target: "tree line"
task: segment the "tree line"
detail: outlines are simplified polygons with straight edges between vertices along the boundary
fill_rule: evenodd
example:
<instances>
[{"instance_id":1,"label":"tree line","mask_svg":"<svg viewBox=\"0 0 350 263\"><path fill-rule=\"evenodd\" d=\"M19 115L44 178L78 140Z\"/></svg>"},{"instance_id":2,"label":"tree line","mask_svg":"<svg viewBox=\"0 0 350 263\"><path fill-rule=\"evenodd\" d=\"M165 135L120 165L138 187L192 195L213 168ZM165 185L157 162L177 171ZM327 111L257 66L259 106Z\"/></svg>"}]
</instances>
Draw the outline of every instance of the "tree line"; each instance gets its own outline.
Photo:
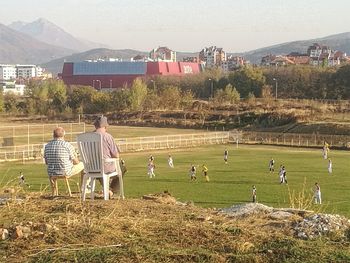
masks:
<instances>
[{"instance_id":1,"label":"tree line","mask_svg":"<svg viewBox=\"0 0 350 263\"><path fill-rule=\"evenodd\" d=\"M36 114L52 116L70 113L104 113L116 111L176 110L181 110L191 107L194 100L202 99L212 101L221 104L237 104L241 99L262 98L274 98L277 86L279 99L293 98L298 99L350 99L350 64L337 68L322 68L306 66L293 66L270 68L247 66L226 74L219 69L212 69L199 74L180 77L176 76L156 76L151 79L136 79L132 84L121 87L113 91L102 92L88 86L73 86L67 87L62 81L53 79L44 81L29 80L24 96L20 96L10 93L4 94L0 93L0 111L15 114L26 114L31 115Z\"/></svg>"}]
</instances>

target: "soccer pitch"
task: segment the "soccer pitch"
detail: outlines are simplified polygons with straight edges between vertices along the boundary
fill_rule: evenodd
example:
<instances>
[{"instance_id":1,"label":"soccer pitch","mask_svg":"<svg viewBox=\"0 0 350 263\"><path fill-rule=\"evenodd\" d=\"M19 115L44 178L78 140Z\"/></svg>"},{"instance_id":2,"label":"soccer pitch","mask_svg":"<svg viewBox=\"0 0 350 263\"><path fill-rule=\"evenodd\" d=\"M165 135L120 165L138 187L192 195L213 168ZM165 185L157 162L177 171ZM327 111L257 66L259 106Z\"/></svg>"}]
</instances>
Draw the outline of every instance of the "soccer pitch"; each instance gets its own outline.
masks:
<instances>
[{"instance_id":1,"label":"soccer pitch","mask_svg":"<svg viewBox=\"0 0 350 263\"><path fill-rule=\"evenodd\" d=\"M128 170L124 178L124 182L126 198L139 198L145 194L158 193L166 190L181 201L193 201L196 205L206 207L228 207L234 204L251 201L251 189L253 184L257 187L257 202L276 207L290 207L290 197L291 192L299 193L303 191L305 195L311 198L315 182L320 183L323 205L308 207L321 212L337 213L350 216L350 168L349 164L350 152L331 150L329 155L333 163L333 174L329 174L327 168L328 160L323 159L321 149L291 148L283 147L240 145L237 149L235 144L226 145L214 145L181 149L155 150L151 152L141 152L124 154L120 155L126 162ZM31 185L30 191L35 191L46 188L49 194L48 182L45 164L37 164L1 163L0 168L1 177L0 184L18 184L19 171L23 171L27 183ZM155 171L156 177L151 179L147 175L147 167L148 159L151 154L155 157ZM288 185L279 183L278 171L280 164L284 165L287 171ZM197 168L197 180L191 182L189 176L190 164L195 164ZM202 164L206 164L209 170L210 182L206 183L201 173ZM268 173L268 163L272 156L275 161L275 173ZM169 152L174 160L174 168L169 168L167 160ZM228 165L224 163L223 157L225 148L229 151ZM73 182L78 182L78 178L73 177L71 181L71 187L74 192L78 189ZM65 188L60 181L60 192L62 193Z\"/></svg>"}]
</instances>

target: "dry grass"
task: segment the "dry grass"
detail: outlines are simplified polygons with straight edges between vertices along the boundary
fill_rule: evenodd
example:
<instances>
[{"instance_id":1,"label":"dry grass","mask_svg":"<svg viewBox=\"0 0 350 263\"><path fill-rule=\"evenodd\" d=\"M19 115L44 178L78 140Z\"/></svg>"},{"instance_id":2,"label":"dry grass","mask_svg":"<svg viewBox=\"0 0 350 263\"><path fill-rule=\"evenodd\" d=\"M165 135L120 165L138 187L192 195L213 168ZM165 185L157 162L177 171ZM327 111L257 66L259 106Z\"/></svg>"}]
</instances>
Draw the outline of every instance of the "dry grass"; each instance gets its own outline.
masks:
<instances>
[{"instance_id":1,"label":"dry grass","mask_svg":"<svg viewBox=\"0 0 350 263\"><path fill-rule=\"evenodd\" d=\"M31 227L31 234L26 238L11 238L0 243L0 261L15 262L172 262L280 262L281 257L289 257L293 260L293 255L285 251L285 242L296 250L305 245L304 241L294 240L291 228L293 221L287 222L278 222L270 220L263 215L258 215L243 219L234 219L226 217L214 210L198 208L190 204L178 204L174 198L168 194L151 195L143 199L111 200L106 202L100 199L93 201L81 202L79 198L58 197L53 199L35 192L34 194L22 196L22 200L13 200L0 208L0 226L9 229L13 237L16 225ZM332 245L321 249L336 251L337 245ZM309 253L305 251L298 253Z\"/></svg>"}]
</instances>

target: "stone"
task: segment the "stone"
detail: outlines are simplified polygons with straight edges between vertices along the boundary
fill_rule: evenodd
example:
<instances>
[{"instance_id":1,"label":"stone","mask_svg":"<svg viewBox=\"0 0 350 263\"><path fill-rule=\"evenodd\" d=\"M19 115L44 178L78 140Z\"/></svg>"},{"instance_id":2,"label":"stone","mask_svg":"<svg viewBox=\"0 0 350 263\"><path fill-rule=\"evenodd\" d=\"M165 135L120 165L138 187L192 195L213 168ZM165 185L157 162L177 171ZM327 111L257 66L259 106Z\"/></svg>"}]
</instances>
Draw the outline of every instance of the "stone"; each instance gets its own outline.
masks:
<instances>
[{"instance_id":1,"label":"stone","mask_svg":"<svg viewBox=\"0 0 350 263\"><path fill-rule=\"evenodd\" d=\"M294 214L288 212L282 211L276 211L272 213L268 216L272 219L279 220L287 219L294 215Z\"/></svg>"},{"instance_id":2,"label":"stone","mask_svg":"<svg viewBox=\"0 0 350 263\"><path fill-rule=\"evenodd\" d=\"M0 233L2 241L3 240L5 240L9 238L9 231L6 229L0 228Z\"/></svg>"},{"instance_id":3,"label":"stone","mask_svg":"<svg viewBox=\"0 0 350 263\"><path fill-rule=\"evenodd\" d=\"M22 229L22 226L17 226L15 227L14 238L19 239L24 237Z\"/></svg>"},{"instance_id":4,"label":"stone","mask_svg":"<svg viewBox=\"0 0 350 263\"><path fill-rule=\"evenodd\" d=\"M22 229L23 237L27 238L31 233L31 228L29 227L23 226Z\"/></svg>"}]
</instances>

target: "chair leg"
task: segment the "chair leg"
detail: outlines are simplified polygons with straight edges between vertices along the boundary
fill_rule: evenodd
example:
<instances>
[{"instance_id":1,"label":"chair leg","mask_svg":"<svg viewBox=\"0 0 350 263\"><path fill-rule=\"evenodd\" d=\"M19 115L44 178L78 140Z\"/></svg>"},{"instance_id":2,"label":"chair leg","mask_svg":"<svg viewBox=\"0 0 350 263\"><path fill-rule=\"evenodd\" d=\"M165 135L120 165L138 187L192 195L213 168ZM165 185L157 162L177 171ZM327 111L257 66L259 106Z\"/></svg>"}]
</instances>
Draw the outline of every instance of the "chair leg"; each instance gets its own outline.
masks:
<instances>
[{"instance_id":1,"label":"chair leg","mask_svg":"<svg viewBox=\"0 0 350 263\"><path fill-rule=\"evenodd\" d=\"M82 199L84 202L86 198L85 193L86 195L86 190L87 178L85 175L82 180L82 190L81 188L82 194Z\"/></svg>"},{"instance_id":2,"label":"chair leg","mask_svg":"<svg viewBox=\"0 0 350 263\"><path fill-rule=\"evenodd\" d=\"M65 181L67 186L68 192L70 197L72 197L72 195L69 183L68 178L69 177L65 177Z\"/></svg>"},{"instance_id":3,"label":"chair leg","mask_svg":"<svg viewBox=\"0 0 350 263\"><path fill-rule=\"evenodd\" d=\"M120 174L118 175L119 179L120 194L120 198L122 199L125 199L124 192L123 182L123 178L122 174Z\"/></svg>"},{"instance_id":4,"label":"chair leg","mask_svg":"<svg viewBox=\"0 0 350 263\"><path fill-rule=\"evenodd\" d=\"M104 200L109 200L109 177L107 176L103 176L103 186Z\"/></svg>"},{"instance_id":5,"label":"chair leg","mask_svg":"<svg viewBox=\"0 0 350 263\"><path fill-rule=\"evenodd\" d=\"M96 179L94 178L90 178L91 194L90 192L91 200L94 200L94 195L95 189Z\"/></svg>"}]
</instances>

